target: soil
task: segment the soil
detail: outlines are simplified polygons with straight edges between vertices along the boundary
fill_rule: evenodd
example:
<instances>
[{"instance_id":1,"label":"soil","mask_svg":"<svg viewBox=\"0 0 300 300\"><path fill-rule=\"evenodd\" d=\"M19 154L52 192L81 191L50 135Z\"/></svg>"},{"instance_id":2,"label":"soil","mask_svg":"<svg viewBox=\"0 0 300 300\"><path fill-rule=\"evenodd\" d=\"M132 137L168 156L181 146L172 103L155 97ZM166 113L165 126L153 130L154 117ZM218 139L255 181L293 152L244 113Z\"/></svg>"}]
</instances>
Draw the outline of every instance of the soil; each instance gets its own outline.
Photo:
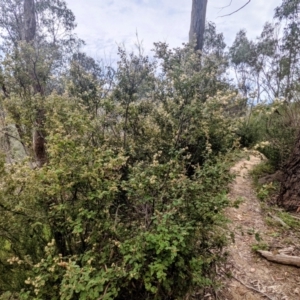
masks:
<instances>
[{"instance_id":1,"label":"soil","mask_svg":"<svg viewBox=\"0 0 300 300\"><path fill-rule=\"evenodd\" d=\"M229 245L227 249L229 257L227 264L219 272L223 277L224 287L217 295L217 299L224 300L250 300L261 299L284 300L300 300L300 268L270 262L252 250L253 245L265 243L268 247L268 250L277 251L281 248L293 247L291 251L297 247L297 241L290 239L289 243L283 244L282 239L274 228L266 223L264 214L262 211L260 201L256 196L249 173L252 168L261 162L263 158L259 153L254 152L249 155L248 159L243 159L236 164L231 170L238 175L231 186L229 196L232 201L242 198L242 202L238 208L229 208L226 213L230 222L229 227L233 235L234 242Z\"/></svg>"}]
</instances>

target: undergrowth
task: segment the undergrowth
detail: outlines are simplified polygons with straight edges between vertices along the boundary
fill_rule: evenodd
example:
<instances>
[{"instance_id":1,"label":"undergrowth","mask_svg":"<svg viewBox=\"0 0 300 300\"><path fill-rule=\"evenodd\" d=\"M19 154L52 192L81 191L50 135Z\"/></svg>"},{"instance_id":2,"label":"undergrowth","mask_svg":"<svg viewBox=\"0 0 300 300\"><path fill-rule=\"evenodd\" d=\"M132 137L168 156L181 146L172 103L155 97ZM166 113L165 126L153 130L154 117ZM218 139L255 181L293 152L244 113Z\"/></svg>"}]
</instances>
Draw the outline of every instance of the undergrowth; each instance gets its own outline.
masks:
<instances>
[{"instance_id":1,"label":"undergrowth","mask_svg":"<svg viewBox=\"0 0 300 300\"><path fill-rule=\"evenodd\" d=\"M279 244L289 246L289 245L294 246L298 244L297 241L300 237L300 219L296 216L283 210L276 206L276 198L280 189L280 183L275 181L270 181L269 183L263 184L259 180L265 176L274 174L275 168L272 162L266 161L254 167L254 168L251 172L253 183L257 196L261 201L261 206L264 216L266 224L272 229L270 236ZM274 245L265 243L264 241L259 241L251 246L253 251L262 250L268 250L273 249Z\"/></svg>"}]
</instances>

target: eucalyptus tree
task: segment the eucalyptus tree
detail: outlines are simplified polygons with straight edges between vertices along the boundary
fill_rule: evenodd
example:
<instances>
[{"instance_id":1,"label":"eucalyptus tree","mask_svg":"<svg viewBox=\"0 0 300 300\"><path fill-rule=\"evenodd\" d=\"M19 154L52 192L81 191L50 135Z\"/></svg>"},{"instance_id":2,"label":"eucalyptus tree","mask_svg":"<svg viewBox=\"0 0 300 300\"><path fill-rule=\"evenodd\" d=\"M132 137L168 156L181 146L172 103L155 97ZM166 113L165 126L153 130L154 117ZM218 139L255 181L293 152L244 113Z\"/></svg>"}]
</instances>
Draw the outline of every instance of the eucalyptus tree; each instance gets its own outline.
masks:
<instances>
[{"instance_id":1,"label":"eucalyptus tree","mask_svg":"<svg viewBox=\"0 0 300 300\"><path fill-rule=\"evenodd\" d=\"M204 35L206 20L206 18L207 0L193 0L192 3L191 22L190 27L189 38L189 42L193 44L196 38L196 41L195 50L202 50L204 42Z\"/></svg>"},{"instance_id":2,"label":"eucalyptus tree","mask_svg":"<svg viewBox=\"0 0 300 300\"><path fill-rule=\"evenodd\" d=\"M290 103L299 92L300 66L298 62L300 57L298 51L300 43L300 23L288 21L286 25L282 26L283 17L280 17L278 8L274 19L278 21L276 24L266 23L260 36L254 42L248 39L245 31L241 30L237 35L233 44L230 48L229 54L231 65L235 72L239 88L243 95L248 98L251 93L256 93L257 102L264 100L272 102L274 98L283 98Z\"/></svg>"},{"instance_id":3,"label":"eucalyptus tree","mask_svg":"<svg viewBox=\"0 0 300 300\"><path fill-rule=\"evenodd\" d=\"M267 23L264 28L260 36L254 41L250 41L247 37L245 31L240 31L237 36L229 52L231 63L237 75L240 90L248 99L251 93L256 93L256 99L258 102L266 99L269 104L276 98L280 98L284 99L284 109L293 113L285 116L276 110L275 113L283 119L286 117L285 123L281 123L292 136L286 136L285 143L288 144L289 138L295 139L294 145L289 152L291 157L286 157L286 162L283 166L283 179L281 185L280 193L277 199L278 205L282 206L288 210L299 210L300 204L299 184L300 180L300 134L299 119L295 110L298 104L300 87L300 57L299 53L300 39L300 23L299 19L300 5L300 0L284 0L281 5L276 8L275 13L275 24ZM268 128L269 136L272 140L278 141L280 132L271 133ZM272 145L274 151L279 148L274 141ZM274 116L272 121L277 122ZM287 124L287 119L290 120Z\"/></svg>"},{"instance_id":4,"label":"eucalyptus tree","mask_svg":"<svg viewBox=\"0 0 300 300\"><path fill-rule=\"evenodd\" d=\"M204 35L206 24L206 14L208 1L206 0L192 0L192 4L191 19L189 35L189 42L192 43L196 42L195 45L195 50L199 50L202 51L204 44ZM226 15L222 16L223 17L231 15L239 11L248 5L251 1L252 0L248 0L246 3L236 10Z\"/></svg>"},{"instance_id":5,"label":"eucalyptus tree","mask_svg":"<svg viewBox=\"0 0 300 300\"><path fill-rule=\"evenodd\" d=\"M45 131L43 129L43 124L45 120L45 113L43 107L37 107L36 111L35 126L33 136L33 148L38 165L41 166L46 163L47 158L46 151ZM35 0L24 0L24 10L23 14L24 22L22 36L22 40L26 40L25 41L30 48L31 45L34 51L34 42L36 34L36 24L37 22L35 4ZM29 71L29 76L32 81L34 92L40 94L42 97L44 94L44 89L39 76L36 71L35 65L31 66L30 61L30 57L27 57L26 66Z\"/></svg>"},{"instance_id":6,"label":"eucalyptus tree","mask_svg":"<svg viewBox=\"0 0 300 300\"><path fill-rule=\"evenodd\" d=\"M194 46L194 50L199 53L201 58L198 62L198 68L204 68L203 72L207 75L198 82L198 86L202 92L200 93L203 101L207 98L207 95L211 95L219 88L229 87L222 76L225 72L227 67L227 59L224 50L226 46L223 34L217 33L215 24L211 22L206 22L206 15L208 0L192 0L192 6L191 19L189 37L189 43Z\"/></svg>"},{"instance_id":7,"label":"eucalyptus tree","mask_svg":"<svg viewBox=\"0 0 300 300\"><path fill-rule=\"evenodd\" d=\"M74 14L67 7L65 1L61 0L5 0L0 2L0 20L1 48L3 55L1 62L2 68L1 82L2 92L2 98L5 99L6 107L13 120L18 131L18 135L22 142L35 158L38 165L42 165L46 162L45 134L43 130L44 116L45 112L43 106L46 96L53 91L53 79L61 74L75 49L79 47L82 42L76 38L73 31L76 26ZM17 94L18 104L13 99ZM33 139L30 135L34 132ZM27 120L25 125L23 119Z\"/></svg>"},{"instance_id":8,"label":"eucalyptus tree","mask_svg":"<svg viewBox=\"0 0 300 300\"><path fill-rule=\"evenodd\" d=\"M24 16L23 39L28 43L29 43L33 42L36 34L36 19L35 4L34 0L24 0Z\"/></svg>"},{"instance_id":9,"label":"eucalyptus tree","mask_svg":"<svg viewBox=\"0 0 300 300\"><path fill-rule=\"evenodd\" d=\"M81 43L73 33L76 24L74 15L67 7L65 1L59 0L1 0L0 5L0 97L2 125L1 131L5 131L11 142L18 139L24 147L30 159L40 166L46 162L47 145L46 141L48 137L45 129L46 117L49 107L47 98L49 94L53 92L53 78L58 78L64 72L68 62ZM1 292L6 289L13 291L24 285L26 270L16 272L8 265L7 257L17 256L24 259L28 255L37 262L47 242L47 235L44 224L48 221L45 215L49 208L49 203L35 203L33 208L20 213L19 209L32 204L34 196L25 203L19 197L24 191L21 183L17 183L18 192L12 192L10 200L1 193L0 200L0 273L6 276L0 276L0 286ZM1 171L2 175L17 165L6 167L1 163ZM59 246L59 234L55 228L53 234ZM44 220L37 226L33 224L38 220ZM6 184L2 177L1 186Z\"/></svg>"}]
</instances>

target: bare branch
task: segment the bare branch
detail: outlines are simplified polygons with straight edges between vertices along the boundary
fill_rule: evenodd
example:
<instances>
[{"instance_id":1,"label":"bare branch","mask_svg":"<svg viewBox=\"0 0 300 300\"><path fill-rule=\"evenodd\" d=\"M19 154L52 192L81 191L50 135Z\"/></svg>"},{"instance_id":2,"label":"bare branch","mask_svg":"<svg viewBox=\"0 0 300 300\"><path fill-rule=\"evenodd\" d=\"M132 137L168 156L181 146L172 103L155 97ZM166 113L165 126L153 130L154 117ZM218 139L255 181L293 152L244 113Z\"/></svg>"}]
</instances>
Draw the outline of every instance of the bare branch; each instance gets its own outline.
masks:
<instances>
[{"instance_id":1,"label":"bare branch","mask_svg":"<svg viewBox=\"0 0 300 300\"><path fill-rule=\"evenodd\" d=\"M0 130L0 133L2 133L8 137L14 139L20 143L23 147L25 151L25 153L27 153L26 151L26 147L24 142L20 139L19 138L14 136L14 135L9 134L6 130Z\"/></svg>"},{"instance_id":2,"label":"bare branch","mask_svg":"<svg viewBox=\"0 0 300 300\"><path fill-rule=\"evenodd\" d=\"M220 12L224 9L230 6L231 6L233 0L230 0L230 3L228 5L221 7L218 8L220 9L219 12Z\"/></svg>"},{"instance_id":3,"label":"bare branch","mask_svg":"<svg viewBox=\"0 0 300 300\"><path fill-rule=\"evenodd\" d=\"M252 1L250 0L248 0L247 3L246 2L243 6L229 14L223 15L219 17L222 17L231 16L232 15L243 9L245 7Z\"/></svg>"}]
</instances>

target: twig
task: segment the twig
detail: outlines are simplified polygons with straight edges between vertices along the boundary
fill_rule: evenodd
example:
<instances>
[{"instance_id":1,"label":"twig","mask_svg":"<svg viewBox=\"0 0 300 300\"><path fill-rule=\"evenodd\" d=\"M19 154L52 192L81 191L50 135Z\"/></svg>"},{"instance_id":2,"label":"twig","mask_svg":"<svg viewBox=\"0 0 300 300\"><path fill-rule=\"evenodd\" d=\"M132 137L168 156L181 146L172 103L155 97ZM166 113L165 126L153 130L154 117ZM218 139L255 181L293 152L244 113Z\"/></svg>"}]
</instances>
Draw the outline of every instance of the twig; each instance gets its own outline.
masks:
<instances>
[{"instance_id":1,"label":"twig","mask_svg":"<svg viewBox=\"0 0 300 300\"><path fill-rule=\"evenodd\" d=\"M0 132L8 136L9 137L14 139L18 141L23 145L23 142L18 138L8 133L6 133L8 132L4 130L0 130Z\"/></svg>"},{"instance_id":2,"label":"twig","mask_svg":"<svg viewBox=\"0 0 300 300\"><path fill-rule=\"evenodd\" d=\"M116 210L115 217L114 225L114 229L116 229L116 227L118 220L118 213L120 205L119 204Z\"/></svg>"},{"instance_id":3,"label":"twig","mask_svg":"<svg viewBox=\"0 0 300 300\"><path fill-rule=\"evenodd\" d=\"M281 208L276 207L272 207L272 209L276 211L283 212L283 209Z\"/></svg>"},{"instance_id":4,"label":"twig","mask_svg":"<svg viewBox=\"0 0 300 300\"><path fill-rule=\"evenodd\" d=\"M284 227L289 229L290 227L290 226L286 224L283 220L278 217L273 215L270 213L268 213L268 217L269 216L279 223Z\"/></svg>"},{"instance_id":5,"label":"twig","mask_svg":"<svg viewBox=\"0 0 300 300\"><path fill-rule=\"evenodd\" d=\"M219 17L222 17L230 16L236 13L248 5L251 1L252 0L248 0L248 2L238 9L229 14L223 15Z\"/></svg>"},{"instance_id":6,"label":"twig","mask_svg":"<svg viewBox=\"0 0 300 300\"><path fill-rule=\"evenodd\" d=\"M274 300L273 299L269 297L269 296L262 292L246 284L242 281L234 276L231 277L233 278L237 281L243 285L247 288L256 292L257 293L261 294L264 298L265 297L270 300Z\"/></svg>"},{"instance_id":7,"label":"twig","mask_svg":"<svg viewBox=\"0 0 300 300\"><path fill-rule=\"evenodd\" d=\"M228 5L221 7L220 8L219 12L220 12L224 9L230 6L231 6L233 0L230 0L230 3Z\"/></svg>"},{"instance_id":8,"label":"twig","mask_svg":"<svg viewBox=\"0 0 300 300\"><path fill-rule=\"evenodd\" d=\"M295 216L291 214L290 215L291 217L295 219L300 221L300 217Z\"/></svg>"}]
</instances>

